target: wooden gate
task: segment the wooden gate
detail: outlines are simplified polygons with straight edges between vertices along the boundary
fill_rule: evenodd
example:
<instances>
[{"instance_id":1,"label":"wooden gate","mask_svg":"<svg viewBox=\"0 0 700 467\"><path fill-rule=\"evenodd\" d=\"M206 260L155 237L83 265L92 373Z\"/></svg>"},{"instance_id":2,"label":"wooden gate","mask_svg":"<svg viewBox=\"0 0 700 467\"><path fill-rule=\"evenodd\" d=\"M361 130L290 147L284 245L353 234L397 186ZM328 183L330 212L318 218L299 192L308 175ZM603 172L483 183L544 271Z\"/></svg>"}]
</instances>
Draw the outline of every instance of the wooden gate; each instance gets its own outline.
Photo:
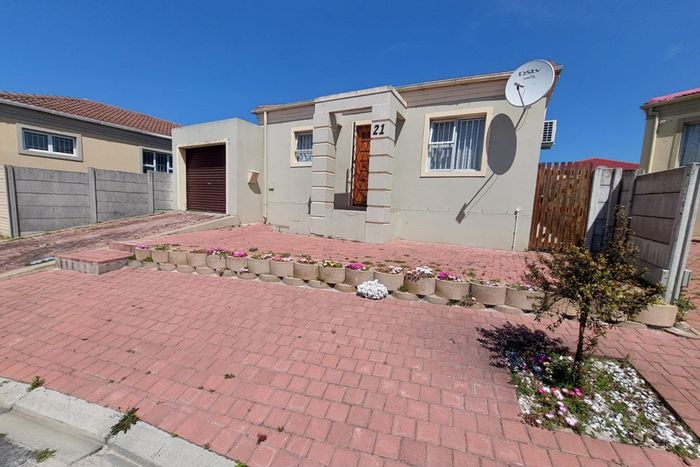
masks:
<instances>
[{"instance_id":1,"label":"wooden gate","mask_svg":"<svg viewBox=\"0 0 700 467\"><path fill-rule=\"evenodd\" d=\"M591 178L592 168L588 165L582 165L574 163L539 163L529 243L529 249L533 250L554 251L560 251L570 245L583 245L586 234L587 217L591 187Z\"/></svg>"},{"instance_id":2,"label":"wooden gate","mask_svg":"<svg viewBox=\"0 0 700 467\"><path fill-rule=\"evenodd\" d=\"M352 201L354 206L367 206L369 165L370 145L371 138L370 131L370 125L361 125L356 127L356 134L353 176Z\"/></svg>"}]
</instances>

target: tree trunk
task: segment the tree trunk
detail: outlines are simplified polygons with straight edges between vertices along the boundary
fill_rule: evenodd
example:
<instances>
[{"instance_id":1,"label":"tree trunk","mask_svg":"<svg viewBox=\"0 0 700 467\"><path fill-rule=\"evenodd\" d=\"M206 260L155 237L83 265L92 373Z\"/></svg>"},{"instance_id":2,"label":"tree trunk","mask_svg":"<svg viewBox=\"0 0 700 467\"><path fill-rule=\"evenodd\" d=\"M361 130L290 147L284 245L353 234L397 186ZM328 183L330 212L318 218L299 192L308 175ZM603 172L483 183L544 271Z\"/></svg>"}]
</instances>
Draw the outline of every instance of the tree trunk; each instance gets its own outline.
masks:
<instances>
[{"instance_id":1,"label":"tree trunk","mask_svg":"<svg viewBox=\"0 0 700 467\"><path fill-rule=\"evenodd\" d=\"M588 316L588 309L581 309L579 319L579 327L577 347L574 359L574 366L573 371L574 381L577 386L579 386L582 378L582 371L584 352L584 346L585 332Z\"/></svg>"}]
</instances>

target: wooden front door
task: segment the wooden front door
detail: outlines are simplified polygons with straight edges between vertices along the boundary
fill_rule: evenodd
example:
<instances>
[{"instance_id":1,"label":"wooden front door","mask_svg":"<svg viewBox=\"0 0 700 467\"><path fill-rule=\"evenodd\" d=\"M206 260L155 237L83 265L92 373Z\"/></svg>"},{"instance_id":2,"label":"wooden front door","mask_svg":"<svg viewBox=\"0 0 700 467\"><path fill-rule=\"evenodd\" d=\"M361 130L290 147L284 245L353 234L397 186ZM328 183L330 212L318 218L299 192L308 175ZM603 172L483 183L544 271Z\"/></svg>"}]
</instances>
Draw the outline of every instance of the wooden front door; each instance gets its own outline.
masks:
<instances>
[{"instance_id":1,"label":"wooden front door","mask_svg":"<svg viewBox=\"0 0 700 467\"><path fill-rule=\"evenodd\" d=\"M370 125L361 125L356 127L353 177L352 200L354 206L367 206L367 201L369 166L370 144L371 134Z\"/></svg>"},{"instance_id":2,"label":"wooden front door","mask_svg":"<svg viewBox=\"0 0 700 467\"><path fill-rule=\"evenodd\" d=\"M225 161L226 153L224 145L210 146L186 149L186 201L188 210L226 213L226 166Z\"/></svg>"}]
</instances>

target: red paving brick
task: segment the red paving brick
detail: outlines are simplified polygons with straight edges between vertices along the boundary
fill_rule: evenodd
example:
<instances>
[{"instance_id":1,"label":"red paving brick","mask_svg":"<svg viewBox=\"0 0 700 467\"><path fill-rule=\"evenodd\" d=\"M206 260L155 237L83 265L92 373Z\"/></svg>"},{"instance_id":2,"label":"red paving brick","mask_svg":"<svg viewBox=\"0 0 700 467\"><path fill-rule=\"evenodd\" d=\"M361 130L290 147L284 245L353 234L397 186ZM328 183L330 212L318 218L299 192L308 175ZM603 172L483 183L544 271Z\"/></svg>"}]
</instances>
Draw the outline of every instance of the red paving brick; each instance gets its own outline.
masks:
<instances>
[{"instance_id":1,"label":"red paving brick","mask_svg":"<svg viewBox=\"0 0 700 467\"><path fill-rule=\"evenodd\" d=\"M149 244L167 243L179 245L186 248L196 249L217 246L231 250L255 247L262 251L271 251L296 255L308 254L319 260L329 258L343 262L359 261L382 262L389 264L397 264L395 260L404 261L408 266L433 265L438 269L444 269L464 275L472 269L481 277L515 282L521 280L526 258L533 257L531 253L465 247L452 245L396 240L381 245L284 233L273 232L271 226L260 224L248 226L162 236L153 236L142 241Z\"/></svg>"},{"instance_id":2,"label":"red paving brick","mask_svg":"<svg viewBox=\"0 0 700 467\"><path fill-rule=\"evenodd\" d=\"M249 465L482 465L603 465L622 461L628 465L674 465L678 458L662 451L593 440L570 433L555 433L524 426L517 418L517 400L507 384L506 371L490 365L488 353L479 345L477 328L513 322L541 328L530 316L513 316L485 310L470 310L388 299L380 302L366 301L352 295L225 278L124 269L97 277L55 270L0 283L0 376L27 381L40 374L50 388L119 410L138 405L142 420ZM700 372L700 342L681 339L661 331L615 328L604 342L601 351L614 358L629 355L632 362L692 427L700 425L696 394ZM571 343L575 329L568 321L560 334ZM269 436L263 444L256 444L258 432Z\"/></svg>"}]
</instances>

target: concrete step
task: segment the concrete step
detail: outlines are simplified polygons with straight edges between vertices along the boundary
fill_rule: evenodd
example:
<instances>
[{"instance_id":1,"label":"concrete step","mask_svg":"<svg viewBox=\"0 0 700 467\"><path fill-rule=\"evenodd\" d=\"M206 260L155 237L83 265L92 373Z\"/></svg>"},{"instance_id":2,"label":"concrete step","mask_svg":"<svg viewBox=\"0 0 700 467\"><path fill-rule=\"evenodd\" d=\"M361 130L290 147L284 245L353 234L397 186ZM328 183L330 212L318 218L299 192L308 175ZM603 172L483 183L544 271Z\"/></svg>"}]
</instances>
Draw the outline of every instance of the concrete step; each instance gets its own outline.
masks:
<instances>
[{"instance_id":1,"label":"concrete step","mask_svg":"<svg viewBox=\"0 0 700 467\"><path fill-rule=\"evenodd\" d=\"M126 266L128 257L132 255L133 252L106 248L101 249L85 250L67 253L59 255L56 260L57 266L61 269L76 271L88 274L98 275L119 269Z\"/></svg>"}]
</instances>

